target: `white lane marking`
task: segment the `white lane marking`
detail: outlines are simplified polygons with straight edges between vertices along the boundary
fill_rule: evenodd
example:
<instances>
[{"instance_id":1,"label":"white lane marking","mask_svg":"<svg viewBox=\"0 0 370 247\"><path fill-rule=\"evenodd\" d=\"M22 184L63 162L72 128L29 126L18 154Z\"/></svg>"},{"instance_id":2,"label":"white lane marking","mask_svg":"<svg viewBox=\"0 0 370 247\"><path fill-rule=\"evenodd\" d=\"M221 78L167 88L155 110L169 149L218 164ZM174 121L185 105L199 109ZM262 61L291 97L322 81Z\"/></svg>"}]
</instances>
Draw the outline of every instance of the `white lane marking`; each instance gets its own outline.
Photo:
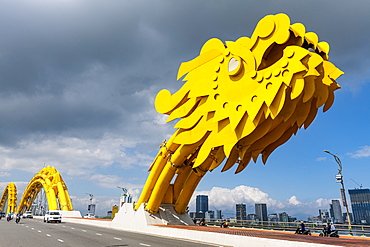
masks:
<instances>
[{"instance_id":1,"label":"white lane marking","mask_svg":"<svg viewBox=\"0 0 370 247\"><path fill-rule=\"evenodd\" d=\"M120 238L114 237L114 239L119 240L123 240Z\"/></svg>"},{"instance_id":2,"label":"white lane marking","mask_svg":"<svg viewBox=\"0 0 370 247\"><path fill-rule=\"evenodd\" d=\"M30 228L33 230L34 230L34 228Z\"/></svg>"},{"instance_id":3,"label":"white lane marking","mask_svg":"<svg viewBox=\"0 0 370 247\"><path fill-rule=\"evenodd\" d=\"M50 237L51 235L50 234L46 234L46 236Z\"/></svg>"},{"instance_id":4,"label":"white lane marking","mask_svg":"<svg viewBox=\"0 0 370 247\"><path fill-rule=\"evenodd\" d=\"M40 233L43 231L39 230L37 231Z\"/></svg>"},{"instance_id":5,"label":"white lane marking","mask_svg":"<svg viewBox=\"0 0 370 247\"><path fill-rule=\"evenodd\" d=\"M82 230L84 232L88 232L86 230Z\"/></svg>"},{"instance_id":6,"label":"white lane marking","mask_svg":"<svg viewBox=\"0 0 370 247\"><path fill-rule=\"evenodd\" d=\"M71 227L72 230L76 229L72 227Z\"/></svg>"},{"instance_id":7,"label":"white lane marking","mask_svg":"<svg viewBox=\"0 0 370 247\"><path fill-rule=\"evenodd\" d=\"M96 235L101 236L103 234L97 233L96 234Z\"/></svg>"},{"instance_id":8,"label":"white lane marking","mask_svg":"<svg viewBox=\"0 0 370 247\"><path fill-rule=\"evenodd\" d=\"M62 227L67 227L63 225Z\"/></svg>"},{"instance_id":9,"label":"white lane marking","mask_svg":"<svg viewBox=\"0 0 370 247\"><path fill-rule=\"evenodd\" d=\"M25 227L30 227L28 225Z\"/></svg>"},{"instance_id":10,"label":"white lane marking","mask_svg":"<svg viewBox=\"0 0 370 247\"><path fill-rule=\"evenodd\" d=\"M152 245L141 243L139 243L139 245L146 246L150 246Z\"/></svg>"},{"instance_id":11,"label":"white lane marking","mask_svg":"<svg viewBox=\"0 0 370 247\"><path fill-rule=\"evenodd\" d=\"M64 242L64 241L60 239L56 239L60 242Z\"/></svg>"}]
</instances>

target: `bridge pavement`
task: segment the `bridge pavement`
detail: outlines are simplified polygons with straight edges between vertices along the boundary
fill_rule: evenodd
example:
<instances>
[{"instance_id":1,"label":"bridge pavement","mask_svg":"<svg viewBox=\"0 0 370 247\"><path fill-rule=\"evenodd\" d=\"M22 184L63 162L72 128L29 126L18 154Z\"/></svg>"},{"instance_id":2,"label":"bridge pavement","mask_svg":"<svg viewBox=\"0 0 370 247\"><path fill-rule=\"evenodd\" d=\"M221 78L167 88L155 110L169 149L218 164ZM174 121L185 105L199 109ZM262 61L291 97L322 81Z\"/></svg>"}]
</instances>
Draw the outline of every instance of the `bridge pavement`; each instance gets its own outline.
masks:
<instances>
[{"instance_id":1,"label":"bridge pavement","mask_svg":"<svg viewBox=\"0 0 370 247\"><path fill-rule=\"evenodd\" d=\"M311 236L302 235L298 235L291 232L285 232L269 230L263 230L239 228L224 228L209 226L186 226L163 225L159 226L152 226L141 233L145 233L183 239L190 239L208 243L212 243L221 246L226 246L241 247L250 246L257 247L261 246L288 247L313 247L336 246L355 247L370 246L370 239L365 237L343 236L339 238L335 238L319 237L316 233ZM71 218L66 218L64 220L81 224L90 224L103 227L112 228L110 220Z\"/></svg>"}]
</instances>

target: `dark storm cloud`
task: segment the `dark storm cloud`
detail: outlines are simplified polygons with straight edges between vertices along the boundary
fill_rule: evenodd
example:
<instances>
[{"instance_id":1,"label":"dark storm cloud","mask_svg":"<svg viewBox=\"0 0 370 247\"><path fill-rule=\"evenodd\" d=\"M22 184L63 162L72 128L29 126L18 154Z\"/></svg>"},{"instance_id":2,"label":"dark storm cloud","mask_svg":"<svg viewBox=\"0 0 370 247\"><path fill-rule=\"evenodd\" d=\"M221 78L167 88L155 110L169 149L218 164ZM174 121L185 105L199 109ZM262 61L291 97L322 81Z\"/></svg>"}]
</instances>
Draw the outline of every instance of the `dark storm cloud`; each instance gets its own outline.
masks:
<instances>
[{"instance_id":1,"label":"dark storm cloud","mask_svg":"<svg viewBox=\"0 0 370 247\"><path fill-rule=\"evenodd\" d=\"M168 88L172 91L180 87L181 83L175 81L177 68L182 61L189 60L197 55L203 43L211 37L217 37L223 40L234 40L241 36L250 36L257 22L265 15L286 12L291 18L291 22L303 22L309 31L317 32L321 40L326 40L332 44L331 56L335 58L337 65L346 72L349 76L363 72L369 63L367 43L369 33L366 28L368 22L367 1L356 1L356 4L344 1L247 1L59 1L38 1L0 1L0 98L1 102L0 143L14 143L29 135L37 133L56 135L83 135L97 138L107 132L123 131L120 134L131 134L137 125L138 114L145 113L149 123L155 113L152 100L159 89Z\"/></svg>"}]
</instances>

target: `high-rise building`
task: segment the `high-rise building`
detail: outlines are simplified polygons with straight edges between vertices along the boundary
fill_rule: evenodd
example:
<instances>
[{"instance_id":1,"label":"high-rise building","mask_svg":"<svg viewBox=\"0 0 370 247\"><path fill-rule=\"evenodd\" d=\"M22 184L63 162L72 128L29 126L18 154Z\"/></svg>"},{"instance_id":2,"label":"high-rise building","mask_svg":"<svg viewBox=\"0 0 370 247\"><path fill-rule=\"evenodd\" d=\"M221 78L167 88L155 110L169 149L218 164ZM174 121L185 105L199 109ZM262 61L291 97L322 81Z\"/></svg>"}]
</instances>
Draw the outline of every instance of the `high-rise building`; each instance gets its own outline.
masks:
<instances>
[{"instance_id":1,"label":"high-rise building","mask_svg":"<svg viewBox=\"0 0 370 247\"><path fill-rule=\"evenodd\" d=\"M196 212L202 212L204 213L208 211L208 195L197 195L196 200Z\"/></svg>"},{"instance_id":2,"label":"high-rise building","mask_svg":"<svg viewBox=\"0 0 370 247\"><path fill-rule=\"evenodd\" d=\"M246 204L240 203L242 204L236 204L236 220L247 220L246 208Z\"/></svg>"},{"instance_id":3,"label":"high-rise building","mask_svg":"<svg viewBox=\"0 0 370 247\"><path fill-rule=\"evenodd\" d=\"M255 206L255 214L256 214L259 221L268 221L267 212L267 208L266 204L260 203L256 203Z\"/></svg>"},{"instance_id":4,"label":"high-rise building","mask_svg":"<svg viewBox=\"0 0 370 247\"><path fill-rule=\"evenodd\" d=\"M343 217L341 205L339 200L332 200L332 204L331 202L330 207L331 216L333 220L334 223L343 223Z\"/></svg>"},{"instance_id":5,"label":"high-rise building","mask_svg":"<svg viewBox=\"0 0 370 247\"><path fill-rule=\"evenodd\" d=\"M350 196L352 209L353 213L354 223L357 224L369 224L370 222L370 190L368 189L352 189L348 190Z\"/></svg>"}]
</instances>

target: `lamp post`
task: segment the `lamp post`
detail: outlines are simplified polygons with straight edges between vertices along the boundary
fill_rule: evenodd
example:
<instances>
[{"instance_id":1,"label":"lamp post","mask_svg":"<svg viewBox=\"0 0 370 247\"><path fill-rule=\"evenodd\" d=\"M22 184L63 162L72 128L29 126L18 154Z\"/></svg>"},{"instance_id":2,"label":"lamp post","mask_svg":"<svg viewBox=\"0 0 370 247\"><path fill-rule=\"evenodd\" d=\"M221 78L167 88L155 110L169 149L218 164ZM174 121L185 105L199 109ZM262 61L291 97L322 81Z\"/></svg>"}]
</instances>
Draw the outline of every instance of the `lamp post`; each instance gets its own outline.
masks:
<instances>
[{"instance_id":1,"label":"lamp post","mask_svg":"<svg viewBox=\"0 0 370 247\"><path fill-rule=\"evenodd\" d=\"M345 206L346 210L348 225L349 230L351 235L352 235L352 229L350 216L347 203L346 196L343 179L342 172L342 164L338 156L334 154L333 154L327 150L325 150L323 151L333 156L338 165L338 173L336 176L336 182L340 182L342 186L341 193L343 205Z\"/></svg>"}]
</instances>

